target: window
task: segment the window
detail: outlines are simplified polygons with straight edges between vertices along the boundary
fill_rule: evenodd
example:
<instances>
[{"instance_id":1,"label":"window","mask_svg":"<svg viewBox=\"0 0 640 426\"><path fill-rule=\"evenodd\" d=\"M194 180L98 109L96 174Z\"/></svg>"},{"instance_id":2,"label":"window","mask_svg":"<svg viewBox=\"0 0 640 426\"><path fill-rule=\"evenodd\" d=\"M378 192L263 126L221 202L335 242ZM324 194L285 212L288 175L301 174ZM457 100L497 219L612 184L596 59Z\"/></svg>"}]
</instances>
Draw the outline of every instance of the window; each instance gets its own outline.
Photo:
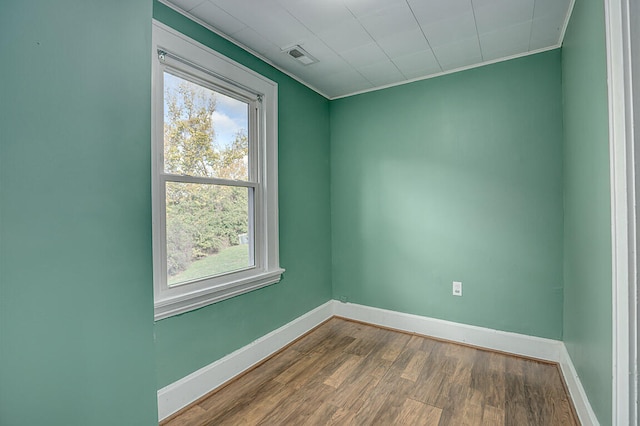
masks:
<instances>
[{"instance_id":1,"label":"window","mask_svg":"<svg viewBox=\"0 0 640 426\"><path fill-rule=\"evenodd\" d=\"M279 267L277 213L277 84L155 21L153 26L152 127L152 174L154 273L154 300L156 320L191 310L277 282L284 270Z\"/></svg>"}]
</instances>

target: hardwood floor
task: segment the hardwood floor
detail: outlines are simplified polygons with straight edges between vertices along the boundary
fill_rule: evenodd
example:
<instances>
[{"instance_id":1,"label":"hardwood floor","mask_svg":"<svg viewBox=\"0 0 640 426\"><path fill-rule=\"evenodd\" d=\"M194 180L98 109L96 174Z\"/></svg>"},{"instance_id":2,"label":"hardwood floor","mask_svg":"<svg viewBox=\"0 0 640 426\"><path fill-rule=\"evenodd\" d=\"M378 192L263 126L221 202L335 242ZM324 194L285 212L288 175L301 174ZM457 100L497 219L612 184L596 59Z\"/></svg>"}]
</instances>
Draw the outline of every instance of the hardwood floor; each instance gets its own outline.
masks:
<instances>
[{"instance_id":1,"label":"hardwood floor","mask_svg":"<svg viewBox=\"0 0 640 426\"><path fill-rule=\"evenodd\" d=\"M262 364L163 423L167 426L190 425L464 425L575 425L579 424L556 365L379 328L337 318L333 318Z\"/></svg>"}]
</instances>

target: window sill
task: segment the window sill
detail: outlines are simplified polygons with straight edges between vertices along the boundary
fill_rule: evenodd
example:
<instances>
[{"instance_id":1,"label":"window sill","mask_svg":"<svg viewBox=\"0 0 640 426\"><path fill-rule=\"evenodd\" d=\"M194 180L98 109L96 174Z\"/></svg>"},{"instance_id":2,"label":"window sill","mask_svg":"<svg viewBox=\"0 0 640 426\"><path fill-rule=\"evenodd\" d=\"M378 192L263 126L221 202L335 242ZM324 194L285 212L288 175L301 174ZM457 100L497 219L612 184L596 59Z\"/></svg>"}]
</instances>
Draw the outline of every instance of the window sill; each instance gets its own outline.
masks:
<instances>
[{"instance_id":1,"label":"window sill","mask_svg":"<svg viewBox=\"0 0 640 426\"><path fill-rule=\"evenodd\" d=\"M240 279L218 286L200 290L165 299L157 300L154 305L154 320L156 321L187 312L239 295L279 282L285 270L279 268L269 271L260 273L246 278Z\"/></svg>"}]
</instances>

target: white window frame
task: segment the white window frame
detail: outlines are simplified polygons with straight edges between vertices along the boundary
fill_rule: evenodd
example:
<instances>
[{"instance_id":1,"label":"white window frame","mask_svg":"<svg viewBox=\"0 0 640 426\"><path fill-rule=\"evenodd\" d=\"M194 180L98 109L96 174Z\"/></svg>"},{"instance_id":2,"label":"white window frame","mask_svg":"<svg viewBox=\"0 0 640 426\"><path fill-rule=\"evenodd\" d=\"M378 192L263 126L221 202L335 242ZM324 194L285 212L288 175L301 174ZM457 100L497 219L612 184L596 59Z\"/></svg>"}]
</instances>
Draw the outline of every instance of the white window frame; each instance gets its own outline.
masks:
<instances>
[{"instance_id":1,"label":"white window frame","mask_svg":"<svg viewBox=\"0 0 640 426\"><path fill-rule=\"evenodd\" d=\"M284 270L279 265L277 173L277 84L163 24L154 20L152 34L152 197L153 233L154 309L154 319L158 320L189 311L278 282ZM171 287L167 285L165 220L166 213L165 206L164 141L164 85L163 71L168 68L184 72L201 80L210 82L249 101L256 108L252 112L254 133L249 145L254 193L253 209L254 241L254 267L211 277ZM198 178L184 178L185 182L197 182ZM170 181L181 181L173 176ZM234 184L229 181L223 184Z\"/></svg>"}]
</instances>

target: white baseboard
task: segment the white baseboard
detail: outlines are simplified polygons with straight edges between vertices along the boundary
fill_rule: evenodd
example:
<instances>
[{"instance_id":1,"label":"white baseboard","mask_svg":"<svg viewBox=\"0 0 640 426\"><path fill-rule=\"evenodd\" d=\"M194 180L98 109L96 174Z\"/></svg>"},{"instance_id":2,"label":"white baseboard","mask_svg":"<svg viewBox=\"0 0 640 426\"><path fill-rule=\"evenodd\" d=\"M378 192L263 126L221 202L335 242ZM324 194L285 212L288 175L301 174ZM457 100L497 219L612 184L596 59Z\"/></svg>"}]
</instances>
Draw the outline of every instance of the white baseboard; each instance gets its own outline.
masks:
<instances>
[{"instance_id":1,"label":"white baseboard","mask_svg":"<svg viewBox=\"0 0 640 426\"><path fill-rule=\"evenodd\" d=\"M555 362L559 362L563 343L555 340L502 331L410 314L350 303L343 303L334 301L334 311L335 315L376 325L471 345L494 350Z\"/></svg>"},{"instance_id":2,"label":"white baseboard","mask_svg":"<svg viewBox=\"0 0 640 426\"><path fill-rule=\"evenodd\" d=\"M599 422L589 402L583 387L567 350L563 343L563 346L559 363L572 400L581 422L583 426L599 426Z\"/></svg>"},{"instance_id":3,"label":"white baseboard","mask_svg":"<svg viewBox=\"0 0 640 426\"><path fill-rule=\"evenodd\" d=\"M390 328L472 345L488 349L504 352L555 362L559 365L580 420L583 426L600 426L589 402L569 355L563 342L555 340L536 337L463 324L453 322L350 303L344 303L334 300L333 314L342 317Z\"/></svg>"},{"instance_id":4,"label":"white baseboard","mask_svg":"<svg viewBox=\"0 0 640 426\"><path fill-rule=\"evenodd\" d=\"M476 346L484 348L558 363L560 367L581 422L586 426L599 426L598 422L591 407L563 342L559 341L452 322L443 320L332 300L228 355L163 388L158 391L158 416L161 421L257 364L334 315L375 325Z\"/></svg>"},{"instance_id":5,"label":"white baseboard","mask_svg":"<svg viewBox=\"0 0 640 426\"><path fill-rule=\"evenodd\" d=\"M329 301L285 325L273 331L251 343L216 361L157 391L158 399L158 417L160 421L197 400L268 357L307 332L333 316L333 301Z\"/></svg>"}]
</instances>

